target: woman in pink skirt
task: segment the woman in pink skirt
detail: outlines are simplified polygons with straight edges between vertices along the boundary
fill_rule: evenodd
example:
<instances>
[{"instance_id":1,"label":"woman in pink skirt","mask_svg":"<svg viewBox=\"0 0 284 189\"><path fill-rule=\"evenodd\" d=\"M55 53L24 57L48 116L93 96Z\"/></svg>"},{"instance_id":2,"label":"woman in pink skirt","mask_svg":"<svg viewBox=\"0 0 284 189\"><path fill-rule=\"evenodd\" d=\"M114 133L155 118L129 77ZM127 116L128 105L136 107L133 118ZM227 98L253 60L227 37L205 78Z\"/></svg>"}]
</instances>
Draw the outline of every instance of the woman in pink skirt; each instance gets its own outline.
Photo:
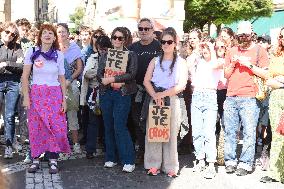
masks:
<instances>
[{"instance_id":1,"label":"woman in pink skirt","mask_svg":"<svg viewBox=\"0 0 284 189\"><path fill-rule=\"evenodd\" d=\"M28 50L25 57L23 73L22 77L24 98L23 102L23 106L27 108L28 112L28 123L30 142L31 154L34 160L31 166L29 167L28 172L35 173L39 168L39 156L43 153L49 153L50 160L49 165L50 166L49 173L52 174L58 173L59 170L57 164L58 153L62 152L67 153L71 152L67 137L67 126L65 113L66 109L66 105L65 96L66 92L64 62L64 55L60 52L56 30L51 24L43 24L40 29L38 39L37 46ZM29 78L32 73L32 78L31 87L29 87Z\"/></svg>"}]
</instances>

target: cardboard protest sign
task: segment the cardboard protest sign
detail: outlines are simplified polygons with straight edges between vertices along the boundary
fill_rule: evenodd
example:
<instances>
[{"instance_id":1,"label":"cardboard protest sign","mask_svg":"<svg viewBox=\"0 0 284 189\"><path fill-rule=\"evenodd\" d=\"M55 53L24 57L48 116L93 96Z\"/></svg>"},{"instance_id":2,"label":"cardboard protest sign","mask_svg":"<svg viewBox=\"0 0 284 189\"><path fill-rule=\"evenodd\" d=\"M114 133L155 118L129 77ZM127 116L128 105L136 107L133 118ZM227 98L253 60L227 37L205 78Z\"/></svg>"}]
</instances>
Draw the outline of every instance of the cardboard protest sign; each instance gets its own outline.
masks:
<instances>
[{"instance_id":1,"label":"cardboard protest sign","mask_svg":"<svg viewBox=\"0 0 284 189\"><path fill-rule=\"evenodd\" d=\"M106 63L105 72L105 77L113 77L115 76L124 74L126 71L127 66L128 58L129 51L121 51L113 49L109 49L108 51ZM124 84L122 83L112 83L112 85L110 85L114 88L118 88L118 89Z\"/></svg>"},{"instance_id":2,"label":"cardboard protest sign","mask_svg":"<svg viewBox=\"0 0 284 189\"><path fill-rule=\"evenodd\" d=\"M171 111L170 106L159 106L154 104L150 104L149 107L148 122L149 120L148 133L148 142L168 142L170 137L170 125Z\"/></svg>"}]
</instances>

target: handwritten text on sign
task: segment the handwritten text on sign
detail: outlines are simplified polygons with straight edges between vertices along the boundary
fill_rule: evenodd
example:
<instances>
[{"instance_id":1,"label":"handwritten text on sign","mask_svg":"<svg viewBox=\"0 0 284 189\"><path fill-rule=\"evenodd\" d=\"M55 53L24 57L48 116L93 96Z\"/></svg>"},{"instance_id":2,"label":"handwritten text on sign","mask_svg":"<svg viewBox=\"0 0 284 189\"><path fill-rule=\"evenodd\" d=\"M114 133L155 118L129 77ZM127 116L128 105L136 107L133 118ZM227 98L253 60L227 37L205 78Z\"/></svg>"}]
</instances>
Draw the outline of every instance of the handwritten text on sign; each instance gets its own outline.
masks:
<instances>
[{"instance_id":1,"label":"handwritten text on sign","mask_svg":"<svg viewBox=\"0 0 284 189\"><path fill-rule=\"evenodd\" d=\"M150 103L149 110L149 116L148 139L149 142L168 142L170 137L170 123L171 113L170 106L163 106L151 105Z\"/></svg>"},{"instance_id":2,"label":"handwritten text on sign","mask_svg":"<svg viewBox=\"0 0 284 189\"><path fill-rule=\"evenodd\" d=\"M108 51L106 64L105 71L105 77L113 77L115 76L124 74L126 71L127 64L128 60L128 56L129 52L127 51L120 51L113 49L109 49ZM114 83L113 82L112 87L116 88L120 88L121 87L123 83Z\"/></svg>"}]
</instances>

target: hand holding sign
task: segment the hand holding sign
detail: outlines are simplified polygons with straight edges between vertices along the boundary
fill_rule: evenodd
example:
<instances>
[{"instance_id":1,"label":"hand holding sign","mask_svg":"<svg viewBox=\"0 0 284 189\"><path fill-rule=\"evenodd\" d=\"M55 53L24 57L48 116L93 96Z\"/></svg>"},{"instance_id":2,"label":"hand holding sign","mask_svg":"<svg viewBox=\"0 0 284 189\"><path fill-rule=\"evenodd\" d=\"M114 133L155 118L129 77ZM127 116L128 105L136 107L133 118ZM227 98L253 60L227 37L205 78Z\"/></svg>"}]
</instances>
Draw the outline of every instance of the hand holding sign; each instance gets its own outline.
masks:
<instances>
[{"instance_id":1,"label":"hand holding sign","mask_svg":"<svg viewBox=\"0 0 284 189\"><path fill-rule=\"evenodd\" d=\"M160 107L164 105L164 101L160 92L156 93L153 95L153 100L154 100L156 105L160 106Z\"/></svg>"},{"instance_id":2,"label":"hand holding sign","mask_svg":"<svg viewBox=\"0 0 284 189\"><path fill-rule=\"evenodd\" d=\"M124 74L126 71L127 64L128 60L128 51L120 51L113 49L109 49L108 52L105 70L105 78L101 80L103 84L106 85L111 83L111 85L113 88L117 88L119 89L122 85L122 83L112 83L114 82L114 78L115 76ZM111 78L112 79L107 79L107 78Z\"/></svg>"},{"instance_id":3,"label":"hand holding sign","mask_svg":"<svg viewBox=\"0 0 284 189\"><path fill-rule=\"evenodd\" d=\"M170 125L171 111L170 106L159 106L151 104L150 104L149 108L149 112L148 119L149 117L148 136L148 141L151 142L168 142L170 137Z\"/></svg>"},{"instance_id":4,"label":"hand holding sign","mask_svg":"<svg viewBox=\"0 0 284 189\"><path fill-rule=\"evenodd\" d=\"M114 82L114 78L112 77L108 77L106 78L102 78L102 83L103 85L107 85L113 82Z\"/></svg>"}]
</instances>

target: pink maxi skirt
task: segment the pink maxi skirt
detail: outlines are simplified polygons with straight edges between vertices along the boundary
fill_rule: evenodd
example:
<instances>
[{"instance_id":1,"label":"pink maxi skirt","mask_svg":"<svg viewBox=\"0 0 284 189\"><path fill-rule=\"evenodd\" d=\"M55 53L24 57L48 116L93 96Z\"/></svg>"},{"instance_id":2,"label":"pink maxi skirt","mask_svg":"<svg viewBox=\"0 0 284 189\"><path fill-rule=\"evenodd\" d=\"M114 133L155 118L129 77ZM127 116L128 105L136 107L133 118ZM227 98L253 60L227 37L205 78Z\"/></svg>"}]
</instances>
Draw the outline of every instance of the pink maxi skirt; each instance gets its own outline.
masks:
<instances>
[{"instance_id":1,"label":"pink maxi skirt","mask_svg":"<svg viewBox=\"0 0 284 189\"><path fill-rule=\"evenodd\" d=\"M30 108L28 111L28 123L31 154L33 158L39 157L43 153L47 151L52 152L61 153L69 153L71 152L69 144L67 137L67 131L66 114L60 111L62 102L62 95L61 86L33 85L32 85L30 93Z\"/></svg>"}]
</instances>

